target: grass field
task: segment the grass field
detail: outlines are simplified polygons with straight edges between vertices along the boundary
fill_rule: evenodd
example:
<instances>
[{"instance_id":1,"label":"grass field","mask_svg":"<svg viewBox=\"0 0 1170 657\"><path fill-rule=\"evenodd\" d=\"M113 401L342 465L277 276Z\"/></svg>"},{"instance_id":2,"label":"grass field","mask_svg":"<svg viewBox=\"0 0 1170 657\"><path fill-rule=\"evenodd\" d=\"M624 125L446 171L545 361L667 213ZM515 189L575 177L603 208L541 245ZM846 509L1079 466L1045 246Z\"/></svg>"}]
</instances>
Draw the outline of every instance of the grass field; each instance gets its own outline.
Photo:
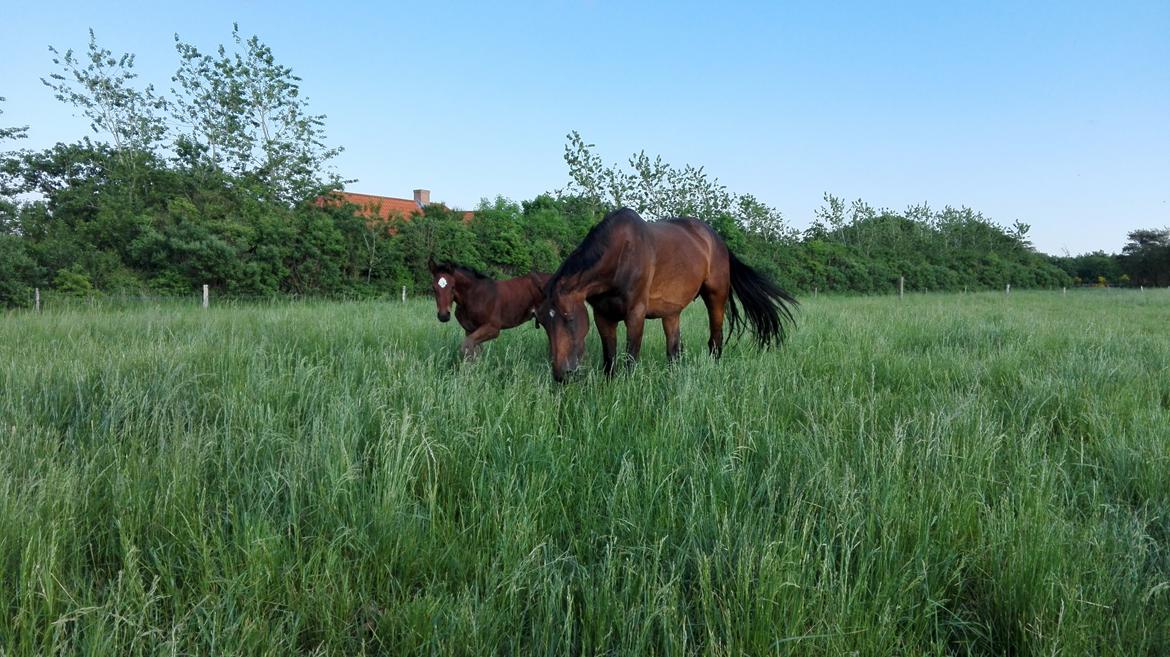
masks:
<instances>
[{"instance_id":1,"label":"grass field","mask_svg":"<svg viewBox=\"0 0 1170 657\"><path fill-rule=\"evenodd\" d=\"M0 655L292 654L581 655L1170 655L1170 292L1133 292L1032 293L805 299L798 328L784 350L760 354L742 339L716 364L705 357L705 315L694 305L683 318L683 363L667 368L660 326L653 321L638 369L609 382L592 373L564 387L551 383L543 332L527 326L503 333L472 366L456 363L459 329L436 322L431 301L275 304L202 309L175 305L0 315ZM596 334L590 334L588 363L599 362Z\"/></svg>"}]
</instances>

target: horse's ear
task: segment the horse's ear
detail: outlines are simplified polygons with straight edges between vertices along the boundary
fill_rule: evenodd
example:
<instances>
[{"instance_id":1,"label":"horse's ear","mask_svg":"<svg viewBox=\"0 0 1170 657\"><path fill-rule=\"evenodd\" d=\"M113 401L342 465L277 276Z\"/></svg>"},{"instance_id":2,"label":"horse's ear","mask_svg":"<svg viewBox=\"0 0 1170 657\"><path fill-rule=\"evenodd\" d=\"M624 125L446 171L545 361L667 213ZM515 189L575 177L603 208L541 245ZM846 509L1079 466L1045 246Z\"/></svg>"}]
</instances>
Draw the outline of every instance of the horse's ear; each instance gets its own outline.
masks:
<instances>
[{"instance_id":1,"label":"horse's ear","mask_svg":"<svg viewBox=\"0 0 1170 657\"><path fill-rule=\"evenodd\" d=\"M434 259L433 254L428 256L428 260L427 265L429 269L432 274L436 273L437 269L437 265Z\"/></svg>"}]
</instances>

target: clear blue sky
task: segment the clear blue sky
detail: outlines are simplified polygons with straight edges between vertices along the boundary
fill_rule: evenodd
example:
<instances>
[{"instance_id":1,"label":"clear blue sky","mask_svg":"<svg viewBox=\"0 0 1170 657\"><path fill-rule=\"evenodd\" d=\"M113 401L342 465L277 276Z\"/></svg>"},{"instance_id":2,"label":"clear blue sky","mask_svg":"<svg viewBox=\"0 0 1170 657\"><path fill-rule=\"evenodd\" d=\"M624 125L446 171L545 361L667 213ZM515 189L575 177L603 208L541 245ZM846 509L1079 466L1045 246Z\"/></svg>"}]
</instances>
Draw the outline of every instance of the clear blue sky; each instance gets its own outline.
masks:
<instances>
[{"instance_id":1,"label":"clear blue sky","mask_svg":"<svg viewBox=\"0 0 1170 657\"><path fill-rule=\"evenodd\" d=\"M912 203L967 205L1004 224L1029 222L1037 248L1052 253L1120 249L1128 229L1170 225L1170 2L1046 2L760 3L643 3L573 0L508 4L487 3L113 2L7 2L0 26L0 96L8 97L0 125L31 125L28 148L75 140L89 130L38 81L53 70L47 47L84 49L91 26L105 48L136 53L141 76L166 89L175 66L174 32L207 50L229 40L233 20L245 34L257 34L300 76L314 111L326 114L330 141L347 149L336 165L355 191L407 197L415 186L430 188L434 199L465 208L498 193L517 200L562 187L568 178L562 155L565 133L578 129L610 164L643 149L674 164L701 164L736 193L750 192L779 209L799 228L807 225L824 192L898 209Z\"/></svg>"}]
</instances>

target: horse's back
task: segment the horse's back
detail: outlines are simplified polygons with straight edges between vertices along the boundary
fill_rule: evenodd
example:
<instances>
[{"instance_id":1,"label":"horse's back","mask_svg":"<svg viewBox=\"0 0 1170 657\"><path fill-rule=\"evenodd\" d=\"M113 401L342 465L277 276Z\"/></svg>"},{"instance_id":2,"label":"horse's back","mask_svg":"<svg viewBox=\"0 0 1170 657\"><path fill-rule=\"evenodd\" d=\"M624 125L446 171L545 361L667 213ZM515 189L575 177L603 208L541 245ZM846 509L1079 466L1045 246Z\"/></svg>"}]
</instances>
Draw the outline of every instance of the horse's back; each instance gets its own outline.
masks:
<instances>
[{"instance_id":1,"label":"horse's back","mask_svg":"<svg viewBox=\"0 0 1170 657\"><path fill-rule=\"evenodd\" d=\"M721 278L726 269L726 249L719 238L707 224L691 218L676 218L647 224L647 236L651 238L654 252L653 274L650 290L650 307L661 307L665 312L686 306L713 277Z\"/></svg>"},{"instance_id":2,"label":"horse's back","mask_svg":"<svg viewBox=\"0 0 1170 657\"><path fill-rule=\"evenodd\" d=\"M542 272L533 272L527 275L499 281L496 286L497 295L496 306L502 328L510 328L518 325L528 320L536 308L544 299L544 291L550 275Z\"/></svg>"},{"instance_id":3,"label":"horse's back","mask_svg":"<svg viewBox=\"0 0 1170 657\"><path fill-rule=\"evenodd\" d=\"M696 219L683 217L669 219L646 225L654 247L656 268L665 267L674 270L680 269L698 271L707 271L720 254L720 250L726 250L720 238L707 224Z\"/></svg>"}]
</instances>

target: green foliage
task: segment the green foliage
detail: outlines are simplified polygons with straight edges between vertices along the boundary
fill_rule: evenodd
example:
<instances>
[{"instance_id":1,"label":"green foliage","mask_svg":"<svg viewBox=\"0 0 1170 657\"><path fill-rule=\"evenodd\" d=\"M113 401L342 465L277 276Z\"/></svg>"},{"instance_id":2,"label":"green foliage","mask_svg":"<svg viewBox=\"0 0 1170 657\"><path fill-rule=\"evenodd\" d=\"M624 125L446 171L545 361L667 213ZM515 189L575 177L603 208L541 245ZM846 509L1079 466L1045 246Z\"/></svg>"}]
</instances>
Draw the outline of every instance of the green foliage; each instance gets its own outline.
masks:
<instances>
[{"instance_id":1,"label":"green foliage","mask_svg":"<svg viewBox=\"0 0 1170 657\"><path fill-rule=\"evenodd\" d=\"M244 39L237 25L233 25L232 36L234 51L219 45L216 55L207 55L175 34L175 44L181 63L173 79L179 87L174 90L174 118L187 129L181 136L184 151L252 183L272 200L292 205L336 185L338 179L327 170L328 162L343 150L326 146L324 115L315 115L310 112L307 98L300 93L300 80L290 68L277 63L271 48L254 36Z\"/></svg>"},{"instance_id":2,"label":"green foliage","mask_svg":"<svg viewBox=\"0 0 1170 657\"><path fill-rule=\"evenodd\" d=\"M32 297L32 291L37 275L36 263L26 254L24 241L15 236L0 233L0 307L24 307L29 305Z\"/></svg>"},{"instance_id":3,"label":"green foliage","mask_svg":"<svg viewBox=\"0 0 1170 657\"><path fill-rule=\"evenodd\" d=\"M9 140L14 140L27 138L28 125L21 127L0 127L0 141ZM5 97L0 97L0 104L6 101ZM0 107L0 116L5 112Z\"/></svg>"},{"instance_id":4,"label":"green foliage","mask_svg":"<svg viewBox=\"0 0 1170 657\"><path fill-rule=\"evenodd\" d=\"M475 218L469 226L476 239L480 256L491 265L492 273L501 277L512 277L526 274L531 271L533 262L530 243L525 234L523 214L520 205L498 196L493 203L483 198L475 212Z\"/></svg>"},{"instance_id":5,"label":"green foliage","mask_svg":"<svg viewBox=\"0 0 1170 657\"><path fill-rule=\"evenodd\" d=\"M1170 228L1136 230L1129 233L1127 243L1123 248L1122 267L1135 283L1150 286L1167 287L1170 283Z\"/></svg>"},{"instance_id":6,"label":"green foliage","mask_svg":"<svg viewBox=\"0 0 1170 657\"><path fill-rule=\"evenodd\" d=\"M53 282L55 290L66 296L83 297L90 295L94 290L92 282L83 267L78 264L71 267L59 270L54 277Z\"/></svg>"},{"instance_id":7,"label":"green foliage","mask_svg":"<svg viewBox=\"0 0 1170 657\"><path fill-rule=\"evenodd\" d=\"M80 110L90 122L94 134L106 134L111 138L114 149L120 152L151 151L165 139L167 128L161 113L167 108L167 101L156 94L152 84L140 90L135 87L134 55L129 53L118 55L98 45L94 31L90 29L87 53L79 58L70 48L62 54L53 46L48 47L53 56L53 63L61 67L61 71L42 79L43 84L51 89L57 99Z\"/></svg>"},{"instance_id":8,"label":"green foliage","mask_svg":"<svg viewBox=\"0 0 1170 657\"><path fill-rule=\"evenodd\" d=\"M8 314L0 326L0 598L0 653L7 655L842 655L1170 655L1170 459L1165 446L1170 417L1170 341L1165 340L1166 292L1126 293L1079 292L804 299L797 329L784 349L761 353L739 342L716 363L705 356L706 317L699 303L682 315L683 362L667 367L662 333L649 325L639 367L611 381L592 373L566 387L551 384L543 332L520 327L492 342L476 364L455 366L459 327L436 323L431 301L217 305L205 312L192 300L99 313L52 302L44 315ZM591 336L586 365L597 367L599 344Z\"/></svg>"},{"instance_id":9,"label":"green foliage","mask_svg":"<svg viewBox=\"0 0 1170 657\"><path fill-rule=\"evenodd\" d=\"M244 38L235 26L231 46L208 54L175 36L180 63L169 99L148 85L139 89L132 54L116 55L98 45L92 31L86 55L52 50L60 70L44 81L61 100L76 107L110 143L84 140L39 151L7 152L0 159L0 229L9 258L0 305L20 305L29 286L58 286L74 295L93 292L188 294L207 283L222 294L244 297L282 294L368 296L395 294L404 285L415 293L428 291L427 257L458 262L501 278L555 269L609 208L627 204L651 218L690 214L706 220L739 256L792 291L893 292L901 276L910 290L1052 287L1103 276L1114 282L1124 273L1133 284L1164 284L1170 252L1164 231L1136 231L1124 257L1084 256L1084 262L1049 258L1034 252L1024 222L1004 227L967 208L935 210L923 205L896 212L828 196L803 235L789 227L781 213L750 194L736 195L698 166L677 167L639 151L623 166L607 166L576 131L570 134L564 151L571 181L565 191L518 203L499 197L482 201L472 216L434 203L421 215L384 222L357 215L354 207L316 197L338 182L327 166L338 150L325 145L323 116L311 114L296 77L256 36ZM4 129L0 138L20 138L23 129ZM179 128L169 128L163 117L167 112Z\"/></svg>"},{"instance_id":10,"label":"green foliage","mask_svg":"<svg viewBox=\"0 0 1170 657\"><path fill-rule=\"evenodd\" d=\"M1101 277L1109 281L1118 281L1121 275L1120 259L1116 256L1107 254L1101 250L1076 256L1053 257L1052 262L1058 266L1070 276L1083 281L1094 281Z\"/></svg>"},{"instance_id":11,"label":"green foliage","mask_svg":"<svg viewBox=\"0 0 1170 657\"><path fill-rule=\"evenodd\" d=\"M664 162L660 155L652 159L643 152L630 156L627 170L618 165L605 167L599 157L577 132L573 131L568 136L563 157L569 169L570 181L566 193L586 199L595 210L628 206L651 220L677 216L699 217L726 229L725 219L733 221L740 230L767 240L791 240L796 232L787 227L779 211L764 204L751 195L738 196L729 192L717 179L709 177L702 167L688 165L678 168Z\"/></svg>"}]
</instances>

